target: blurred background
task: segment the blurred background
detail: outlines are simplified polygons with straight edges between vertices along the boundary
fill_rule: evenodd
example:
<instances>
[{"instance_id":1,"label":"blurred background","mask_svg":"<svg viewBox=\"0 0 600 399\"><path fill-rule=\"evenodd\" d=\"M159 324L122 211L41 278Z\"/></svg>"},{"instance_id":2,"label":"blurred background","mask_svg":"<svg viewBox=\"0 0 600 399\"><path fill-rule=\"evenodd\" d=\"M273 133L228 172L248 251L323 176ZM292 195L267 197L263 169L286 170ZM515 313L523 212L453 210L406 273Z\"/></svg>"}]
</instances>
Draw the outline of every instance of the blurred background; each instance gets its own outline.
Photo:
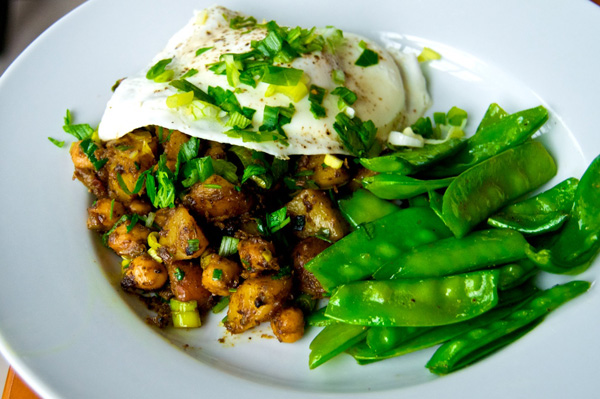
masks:
<instances>
[{"instance_id":1,"label":"blurred background","mask_svg":"<svg viewBox=\"0 0 600 399\"><path fill-rule=\"evenodd\" d=\"M0 74L1 76L15 58L37 37L50 26L64 15L84 2L84 0L0 0Z\"/></svg>"}]
</instances>

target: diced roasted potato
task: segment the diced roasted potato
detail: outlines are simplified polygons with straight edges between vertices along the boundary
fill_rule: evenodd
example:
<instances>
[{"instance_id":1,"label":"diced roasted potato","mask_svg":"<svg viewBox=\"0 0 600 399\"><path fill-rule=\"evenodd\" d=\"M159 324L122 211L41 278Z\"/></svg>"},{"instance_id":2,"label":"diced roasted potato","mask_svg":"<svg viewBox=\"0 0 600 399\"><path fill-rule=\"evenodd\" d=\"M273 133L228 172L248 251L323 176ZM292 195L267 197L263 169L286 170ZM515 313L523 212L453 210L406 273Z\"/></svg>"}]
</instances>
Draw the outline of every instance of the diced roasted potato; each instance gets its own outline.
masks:
<instances>
[{"instance_id":1,"label":"diced roasted potato","mask_svg":"<svg viewBox=\"0 0 600 399\"><path fill-rule=\"evenodd\" d=\"M129 258L133 258L142 254L146 251L147 238L150 232L150 230L144 226L137 223L134 225L130 232L126 232L131 221L127 221L121 224L108 236L108 246L116 252L120 256Z\"/></svg>"},{"instance_id":2,"label":"diced roasted potato","mask_svg":"<svg viewBox=\"0 0 600 399\"><path fill-rule=\"evenodd\" d=\"M202 278L203 270L200 265L192 263L191 261L177 261L172 263L167 264L171 289L175 297L178 301L185 302L196 300L199 308L205 308L213 295L202 285Z\"/></svg>"},{"instance_id":3,"label":"diced roasted potato","mask_svg":"<svg viewBox=\"0 0 600 399\"><path fill-rule=\"evenodd\" d=\"M167 269L163 264L156 261L149 254L142 254L131 261L125 273L124 279L131 278L135 287L144 290L155 290L159 289L167 282L168 278Z\"/></svg>"},{"instance_id":4,"label":"diced roasted potato","mask_svg":"<svg viewBox=\"0 0 600 399\"><path fill-rule=\"evenodd\" d=\"M225 146L221 143L214 141L210 141L208 142L209 146L208 148L205 152L205 156L209 156L213 159L225 159L227 158L225 148Z\"/></svg>"},{"instance_id":5,"label":"diced roasted potato","mask_svg":"<svg viewBox=\"0 0 600 399\"><path fill-rule=\"evenodd\" d=\"M289 307L291 308L284 308L277 312L271 321L271 327L274 334L280 342L289 343L295 342L303 336L305 323L304 320L304 316L301 310L297 308Z\"/></svg>"},{"instance_id":6,"label":"diced roasted potato","mask_svg":"<svg viewBox=\"0 0 600 399\"><path fill-rule=\"evenodd\" d=\"M247 212L251 209L253 201L251 197L242 191L237 191L234 185L222 177L214 174L202 183L196 183L185 197L183 201L185 205L210 221L224 220L233 217L239 216Z\"/></svg>"},{"instance_id":7,"label":"diced roasted potato","mask_svg":"<svg viewBox=\"0 0 600 399\"><path fill-rule=\"evenodd\" d=\"M156 211L154 220L154 224L158 225L161 229L164 228L165 225L168 219L175 211L175 209L169 208L161 208Z\"/></svg>"},{"instance_id":8,"label":"diced roasted potato","mask_svg":"<svg viewBox=\"0 0 600 399\"><path fill-rule=\"evenodd\" d=\"M187 135L176 130L172 130L170 133L163 129L163 134L167 136L163 138L164 142L164 153L167 159L166 165L171 171L175 171L175 168L179 151L182 145L189 141L190 137Z\"/></svg>"},{"instance_id":9,"label":"diced roasted potato","mask_svg":"<svg viewBox=\"0 0 600 399\"><path fill-rule=\"evenodd\" d=\"M307 263L321 252L331 245L325 241L315 237L309 237L299 242L295 247L292 253L293 266L295 271L295 277L299 283L299 287L300 291L305 293L316 299L322 298L325 292L320 283L312 273L305 269L304 265Z\"/></svg>"},{"instance_id":10,"label":"diced roasted potato","mask_svg":"<svg viewBox=\"0 0 600 399\"><path fill-rule=\"evenodd\" d=\"M106 198L100 198L92 206L88 208L88 214L87 225L88 229L100 232L105 232L111 229L116 222L125 214L125 208L120 202Z\"/></svg>"},{"instance_id":11,"label":"diced roasted potato","mask_svg":"<svg viewBox=\"0 0 600 399\"><path fill-rule=\"evenodd\" d=\"M347 162L344 162L338 169L325 164L325 155L303 155L298 162L298 173L309 171L314 173L307 178L313 180L320 188L325 190L328 189L346 184L350 179L350 172L347 166Z\"/></svg>"},{"instance_id":12,"label":"diced roasted potato","mask_svg":"<svg viewBox=\"0 0 600 399\"><path fill-rule=\"evenodd\" d=\"M292 286L292 280L289 276L279 279L273 279L270 275L248 279L237 288L236 292L231 295L227 317L226 328L233 333L240 333L256 326L262 322L270 320L273 316L282 306L290 294Z\"/></svg>"},{"instance_id":13,"label":"diced roasted potato","mask_svg":"<svg viewBox=\"0 0 600 399\"><path fill-rule=\"evenodd\" d=\"M275 247L272 242L266 240L260 237L248 237L250 238L240 240L237 247L242 265L247 272L251 274L247 275L254 277L262 272L270 270L279 270L279 266L278 261L275 255Z\"/></svg>"},{"instance_id":14,"label":"diced roasted potato","mask_svg":"<svg viewBox=\"0 0 600 399\"><path fill-rule=\"evenodd\" d=\"M159 244L164 247L159 250L163 255L166 251L172 260L179 260L190 259L198 257L204 252L209 243L207 239L193 217L190 214L186 208L182 206L178 206L165 223L159 235Z\"/></svg>"},{"instance_id":15,"label":"diced roasted potato","mask_svg":"<svg viewBox=\"0 0 600 399\"><path fill-rule=\"evenodd\" d=\"M152 205L149 203L145 201L138 199L134 199L129 205L129 210L133 213L140 215L147 215L152 209Z\"/></svg>"},{"instance_id":16,"label":"diced roasted potato","mask_svg":"<svg viewBox=\"0 0 600 399\"><path fill-rule=\"evenodd\" d=\"M234 289L239 285L240 277L242 269L237 263L231 260L214 253L202 257L201 264L203 269L202 282L205 288L215 295L224 296L228 296L231 294L230 289Z\"/></svg>"},{"instance_id":17,"label":"diced roasted potato","mask_svg":"<svg viewBox=\"0 0 600 399\"><path fill-rule=\"evenodd\" d=\"M86 155L82 150L80 146L81 140L72 144L70 148L70 153L75 169L73 177L81 181L87 189L98 198L102 198L108 195L105 184ZM100 148L94 153L99 160L104 157L104 149Z\"/></svg>"},{"instance_id":18,"label":"diced roasted potato","mask_svg":"<svg viewBox=\"0 0 600 399\"><path fill-rule=\"evenodd\" d=\"M127 205L138 196L128 194L121 186L119 180L119 176L129 192L132 192L141 173L150 168L156 163L155 154L157 147L156 140L148 131L142 130L137 130L118 139L108 142L106 146L109 159L107 164L108 176L108 188L110 197L115 198Z\"/></svg>"},{"instance_id":19,"label":"diced roasted potato","mask_svg":"<svg viewBox=\"0 0 600 399\"><path fill-rule=\"evenodd\" d=\"M337 241L343 237L348 229L347 223L341 214L334 206L327 194L322 191L311 189L304 189L297 194L287 205L288 214L293 217L304 217L304 227L294 233L300 238L306 238L311 236L322 235L333 241Z\"/></svg>"}]
</instances>

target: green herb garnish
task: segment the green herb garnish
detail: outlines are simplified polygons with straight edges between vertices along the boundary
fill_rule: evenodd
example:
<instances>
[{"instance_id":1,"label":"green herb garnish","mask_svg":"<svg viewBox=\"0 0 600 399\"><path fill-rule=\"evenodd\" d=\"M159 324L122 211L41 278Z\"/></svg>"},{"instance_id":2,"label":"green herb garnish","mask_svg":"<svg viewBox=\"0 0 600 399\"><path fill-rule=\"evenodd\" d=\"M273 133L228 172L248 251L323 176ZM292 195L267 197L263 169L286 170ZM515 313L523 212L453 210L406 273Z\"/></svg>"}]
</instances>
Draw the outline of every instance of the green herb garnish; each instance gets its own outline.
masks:
<instances>
[{"instance_id":1,"label":"green herb garnish","mask_svg":"<svg viewBox=\"0 0 600 399\"><path fill-rule=\"evenodd\" d=\"M64 147L65 141L60 141L51 137L48 137L48 140L56 146L60 148Z\"/></svg>"}]
</instances>

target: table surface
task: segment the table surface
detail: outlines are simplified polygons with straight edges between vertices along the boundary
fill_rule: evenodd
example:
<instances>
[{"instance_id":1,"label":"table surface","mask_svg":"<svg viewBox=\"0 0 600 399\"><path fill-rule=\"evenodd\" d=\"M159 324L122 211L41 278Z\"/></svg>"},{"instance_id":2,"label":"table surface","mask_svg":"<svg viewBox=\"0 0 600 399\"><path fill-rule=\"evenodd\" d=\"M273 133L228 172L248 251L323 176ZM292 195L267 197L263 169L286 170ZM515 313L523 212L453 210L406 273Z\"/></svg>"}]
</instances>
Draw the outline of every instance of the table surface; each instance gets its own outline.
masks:
<instances>
[{"instance_id":1,"label":"table surface","mask_svg":"<svg viewBox=\"0 0 600 399\"><path fill-rule=\"evenodd\" d=\"M4 49L0 56L0 75L2 75L16 57L36 38L55 22L70 11L84 2L86 0L8 0L9 8L7 35ZM4 358L0 355L0 380L6 375L5 389L1 399L20 399L37 398L35 394L28 390L26 385L9 369L9 365ZM600 0L590 0L599 5Z\"/></svg>"}]
</instances>

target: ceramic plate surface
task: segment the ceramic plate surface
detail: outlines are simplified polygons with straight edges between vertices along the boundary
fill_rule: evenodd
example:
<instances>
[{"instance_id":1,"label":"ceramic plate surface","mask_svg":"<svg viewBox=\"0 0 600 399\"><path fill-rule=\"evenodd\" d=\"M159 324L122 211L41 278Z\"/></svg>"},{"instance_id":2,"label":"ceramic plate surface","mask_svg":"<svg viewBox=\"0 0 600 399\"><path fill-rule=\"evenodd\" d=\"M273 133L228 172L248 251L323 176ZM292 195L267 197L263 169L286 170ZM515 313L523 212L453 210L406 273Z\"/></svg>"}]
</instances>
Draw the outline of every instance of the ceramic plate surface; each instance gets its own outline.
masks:
<instances>
[{"instance_id":1,"label":"ceramic plate surface","mask_svg":"<svg viewBox=\"0 0 600 399\"><path fill-rule=\"evenodd\" d=\"M247 397L397 397L494 398L519 397L591 397L598 389L600 346L600 296L597 288L557 310L539 327L514 344L471 367L439 379L423 368L433 349L359 368L349 356L342 356L313 371L308 371L308 344L317 331L313 330L293 346L260 337L269 327L218 342L225 330L217 324L222 315L209 317L203 328L193 331L157 331L144 323L141 305L118 289L118 261L85 226L86 209L93 200L80 183L71 181L72 167L67 148L59 149L46 140L48 136L69 140L61 129L66 108L72 109L77 121L98 124L114 81L142 69L194 12L214 3L203 1L94 0L81 6L49 29L20 56L0 79L0 172L0 241L2 272L0 279L0 350L29 384L46 398L192 397L241 394ZM408 52L419 52L424 45L441 52L443 58L424 67L434 102L430 111L447 111L453 104L469 111L471 133L491 102L497 102L509 112L544 104L553 114L539 136L558 162L559 174L548 186L570 176L579 177L600 150L597 119L600 102L600 8L585 0L424 1L236 1L220 4L284 25L305 27L334 25ZM600 274L598 261L579 278L594 282ZM571 278L546 276L539 282L545 286Z\"/></svg>"}]
</instances>

